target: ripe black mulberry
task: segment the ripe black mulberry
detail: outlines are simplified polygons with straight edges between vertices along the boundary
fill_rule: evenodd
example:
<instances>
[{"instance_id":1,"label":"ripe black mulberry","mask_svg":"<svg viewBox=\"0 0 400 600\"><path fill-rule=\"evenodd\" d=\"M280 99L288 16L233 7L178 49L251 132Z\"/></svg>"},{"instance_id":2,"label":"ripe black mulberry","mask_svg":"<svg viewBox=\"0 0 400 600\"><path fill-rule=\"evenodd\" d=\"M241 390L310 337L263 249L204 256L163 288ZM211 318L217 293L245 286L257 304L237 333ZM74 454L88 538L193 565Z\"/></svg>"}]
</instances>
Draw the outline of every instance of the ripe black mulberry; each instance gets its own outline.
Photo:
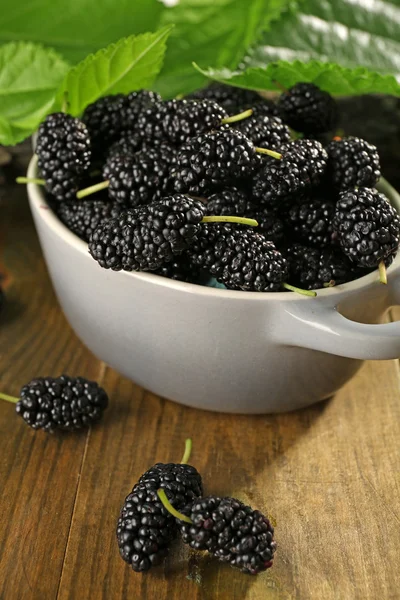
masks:
<instances>
[{"instance_id":1,"label":"ripe black mulberry","mask_svg":"<svg viewBox=\"0 0 400 600\"><path fill-rule=\"evenodd\" d=\"M220 560L229 564L245 573L256 575L272 566L276 545L274 538L274 529L269 520L259 510L254 510L236 499L228 497L222 498L213 496L197 499L181 511L191 519L191 524L184 521L177 521L183 541L195 550L206 550Z\"/></svg>"},{"instance_id":2,"label":"ripe black mulberry","mask_svg":"<svg viewBox=\"0 0 400 600\"><path fill-rule=\"evenodd\" d=\"M38 158L38 167L45 181L46 190L52 194L57 201L72 200L79 189L81 180L90 167L91 157L91 143L88 131L83 122L78 119L63 113L54 113L47 116L39 127L36 151Z\"/></svg>"},{"instance_id":3,"label":"ripe black mulberry","mask_svg":"<svg viewBox=\"0 0 400 600\"><path fill-rule=\"evenodd\" d=\"M58 429L70 431L86 427L100 420L108 404L108 397L105 391L96 383L80 377L75 378L63 375L56 378L49 377L33 379L30 383L23 386L20 393L20 398L16 405L16 412L35 430L42 429L47 432L51 433Z\"/></svg>"},{"instance_id":4,"label":"ripe black mulberry","mask_svg":"<svg viewBox=\"0 0 400 600\"><path fill-rule=\"evenodd\" d=\"M168 499L173 505L178 510L202 495L202 484L200 475L194 467L184 464L166 464L158 463L146 472L140 479L126 499L121 511L117 527L117 540L121 557L137 572L143 572L160 563L168 551L168 547L178 532L175 520L163 506L157 495L157 490L161 488L165 490Z\"/></svg>"},{"instance_id":5,"label":"ripe black mulberry","mask_svg":"<svg viewBox=\"0 0 400 600\"><path fill-rule=\"evenodd\" d=\"M358 188L341 193L337 204L333 220L333 230L343 251L355 264L365 268L377 267L381 260L385 260L397 253L400 236L400 217L383 194L374 189L364 188Z\"/></svg>"},{"instance_id":6,"label":"ripe black mulberry","mask_svg":"<svg viewBox=\"0 0 400 600\"><path fill-rule=\"evenodd\" d=\"M206 208L200 201L191 199L182 195L175 195L153 203L123 212L118 217L105 221L96 228L92 235L89 245L90 254L104 268L116 270L139 271L153 271L159 269L163 264L172 261L174 256L183 253L193 243L201 228L200 223L206 212Z\"/></svg>"}]
</instances>

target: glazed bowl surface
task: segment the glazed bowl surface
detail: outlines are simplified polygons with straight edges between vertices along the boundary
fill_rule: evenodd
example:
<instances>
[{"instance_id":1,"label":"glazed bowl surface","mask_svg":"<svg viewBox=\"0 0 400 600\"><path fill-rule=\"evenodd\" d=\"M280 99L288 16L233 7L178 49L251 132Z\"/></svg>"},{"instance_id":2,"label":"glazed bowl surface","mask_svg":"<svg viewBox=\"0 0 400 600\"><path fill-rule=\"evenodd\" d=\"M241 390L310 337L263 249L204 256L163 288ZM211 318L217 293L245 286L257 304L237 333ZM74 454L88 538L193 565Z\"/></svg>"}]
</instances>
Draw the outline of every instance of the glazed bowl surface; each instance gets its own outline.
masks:
<instances>
[{"instance_id":1,"label":"glazed bowl surface","mask_svg":"<svg viewBox=\"0 0 400 600\"><path fill-rule=\"evenodd\" d=\"M400 322L381 323L388 308L400 302L400 252L388 270L388 285L379 284L377 271L349 283L318 291L318 297L312 298L288 292L264 293L225 290L174 281L149 273L114 272L102 269L89 255L87 245L66 228L49 208L43 190L35 184L28 184L29 201L49 272L62 309L78 336L97 357L151 392L186 405L214 411L237 413L269 413L293 410L329 397L354 375L365 359L394 359L400 357ZM380 187L400 213L400 195L384 181ZM28 177L36 177L36 160L31 160Z\"/></svg>"}]
</instances>

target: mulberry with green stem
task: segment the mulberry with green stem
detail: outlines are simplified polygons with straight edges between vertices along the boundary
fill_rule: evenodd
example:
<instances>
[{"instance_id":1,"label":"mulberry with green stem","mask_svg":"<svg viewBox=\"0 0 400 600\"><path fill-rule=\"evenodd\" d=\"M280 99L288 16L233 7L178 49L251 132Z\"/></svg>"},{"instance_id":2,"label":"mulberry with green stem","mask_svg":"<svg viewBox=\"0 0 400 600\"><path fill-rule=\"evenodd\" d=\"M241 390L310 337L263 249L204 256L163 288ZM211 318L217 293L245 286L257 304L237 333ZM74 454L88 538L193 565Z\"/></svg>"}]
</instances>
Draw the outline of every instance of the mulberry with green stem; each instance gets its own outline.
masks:
<instances>
[{"instance_id":1,"label":"mulberry with green stem","mask_svg":"<svg viewBox=\"0 0 400 600\"><path fill-rule=\"evenodd\" d=\"M229 564L247 574L256 575L272 567L277 545L274 539L274 529L269 519L259 511L251 508L235 498L211 496L196 499L181 509L171 501L161 488L158 493L159 497L166 508L175 518L183 541L196 551L207 551L221 561Z\"/></svg>"},{"instance_id":2,"label":"mulberry with green stem","mask_svg":"<svg viewBox=\"0 0 400 600\"><path fill-rule=\"evenodd\" d=\"M316 290L341 284L348 282L366 274L349 260L338 247L332 246L322 247L318 248L299 243L294 243L281 251L288 263L288 281L295 286L310 290Z\"/></svg>"},{"instance_id":3,"label":"mulberry with green stem","mask_svg":"<svg viewBox=\"0 0 400 600\"><path fill-rule=\"evenodd\" d=\"M179 100L175 99L156 104L141 113L136 120L134 131L149 142L153 140L163 140L178 147L191 138L208 131L221 128L224 124L238 121L247 117L251 114L251 110L229 116L227 112L215 102L210 100Z\"/></svg>"},{"instance_id":4,"label":"mulberry with green stem","mask_svg":"<svg viewBox=\"0 0 400 600\"><path fill-rule=\"evenodd\" d=\"M254 175L252 192L254 201L274 209L279 209L284 201L288 201L318 186L323 180L326 175L328 159L327 152L319 142L312 140L294 140L282 146L279 150L282 158L276 159L266 155L262 168Z\"/></svg>"},{"instance_id":5,"label":"mulberry with green stem","mask_svg":"<svg viewBox=\"0 0 400 600\"><path fill-rule=\"evenodd\" d=\"M315 297L315 293L308 292L295 288L287 283L286 284L288 273L286 260L271 241L266 240L264 236L251 229L234 226L227 224L205 224L190 247L189 254L193 265L206 270L229 289L256 292L278 292L287 289Z\"/></svg>"},{"instance_id":6,"label":"mulberry with green stem","mask_svg":"<svg viewBox=\"0 0 400 600\"><path fill-rule=\"evenodd\" d=\"M124 212L116 218L107 221L97 227L92 236L89 245L89 251L93 258L104 268L116 270L139 271L149 271L158 269L165 263L171 261L173 257L185 251L200 230L200 223L205 214L205 207L201 202L182 196L173 196L151 204Z\"/></svg>"},{"instance_id":7,"label":"mulberry with green stem","mask_svg":"<svg viewBox=\"0 0 400 600\"><path fill-rule=\"evenodd\" d=\"M179 193L189 193L196 196L203 196L228 185L244 182L261 164L260 153L279 159L281 155L273 150L255 147L242 133L224 125L221 129L202 134L188 140L176 153L168 143L157 143L153 149L147 144L140 157L144 164L147 158L152 161L149 174L146 165L136 164L137 174L133 178L130 169L125 167L129 161L139 162L138 155L124 157L118 154L110 158L103 170L104 181L79 191L77 197L82 198L108 187L115 187L114 199L118 200L119 196L124 197L122 201L126 203L126 192L132 190L137 194L137 187L142 185L143 179L141 171L145 171L144 191L154 176L158 186L153 186L155 195L159 186L164 194L166 190L161 188L156 166L164 159L160 152L164 151L168 174L175 191ZM115 170L109 167L115 161ZM116 177L111 181L115 172Z\"/></svg>"},{"instance_id":8,"label":"mulberry with green stem","mask_svg":"<svg viewBox=\"0 0 400 600\"><path fill-rule=\"evenodd\" d=\"M174 175L176 192L190 193L194 195L206 195L224 187L235 184L250 177L260 162L260 158L254 145L245 135L238 131L229 127L203 134L189 140L181 147L177 157L177 161Z\"/></svg>"},{"instance_id":9,"label":"mulberry with green stem","mask_svg":"<svg viewBox=\"0 0 400 600\"><path fill-rule=\"evenodd\" d=\"M55 378L51 377L42 377L34 379L22 387L19 399L0 393L0 399L16 403L16 411L24 420L27 424L35 430L41 429L48 433L52 433L57 430L73 431L92 425L101 419L104 411L108 405L108 397L104 389L95 382L79 377L70 377L65 374Z\"/></svg>"},{"instance_id":10,"label":"mulberry with green stem","mask_svg":"<svg viewBox=\"0 0 400 600\"><path fill-rule=\"evenodd\" d=\"M37 142L35 151L38 157L38 167L43 178L46 189L59 202L73 199L79 189L80 183L90 166L91 158L91 142L88 131L83 122L76 118L63 113L52 113L42 122L39 128ZM28 182L26 178L18 178L17 182L23 183Z\"/></svg>"},{"instance_id":11,"label":"mulberry with green stem","mask_svg":"<svg viewBox=\"0 0 400 600\"><path fill-rule=\"evenodd\" d=\"M191 440L187 440L185 453L180 464L171 463L167 464L157 463L142 475L130 494L126 498L119 517L116 531L118 547L122 559L130 565L135 572L144 572L159 564L166 555L171 542L178 535L178 528L174 517L165 509L158 496L157 491L162 488L169 501L178 507L182 508L202 495L202 483L201 476L194 467L186 464L190 457Z\"/></svg>"},{"instance_id":12,"label":"mulberry with green stem","mask_svg":"<svg viewBox=\"0 0 400 600\"><path fill-rule=\"evenodd\" d=\"M200 201L179 194L174 196L170 196L159 201L124 212L114 219L108 220L99 225L94 232L89 243L89 251L92 256L103 268L115 270L138 271L155 271L184 252L191 246L201 230L202 222L213 219L229 221L230 217L206 217L206 206ZM233 221L246 222L256 225L256 222L237 217L232 217Z\"/></svg>"}]
</instances>

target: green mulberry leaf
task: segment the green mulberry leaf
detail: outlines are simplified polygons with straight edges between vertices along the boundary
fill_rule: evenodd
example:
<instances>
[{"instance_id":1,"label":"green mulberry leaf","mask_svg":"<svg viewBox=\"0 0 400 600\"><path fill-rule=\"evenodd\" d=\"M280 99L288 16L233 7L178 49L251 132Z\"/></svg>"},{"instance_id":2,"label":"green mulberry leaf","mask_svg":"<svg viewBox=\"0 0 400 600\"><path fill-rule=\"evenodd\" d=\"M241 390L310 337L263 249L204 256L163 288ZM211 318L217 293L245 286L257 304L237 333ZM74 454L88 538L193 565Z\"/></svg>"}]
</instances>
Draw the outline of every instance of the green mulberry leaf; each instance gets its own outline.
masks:
<instances>
[{"instance_id":1,"label":"green mulberry leaf","mask_svg":"<svg viewBox=\"0 0 400 600\"><path fill-rule=\"evenodd\" d=\"M310 61L306 63L299 61L288 62L283 60L268 64L265 68L260 67L248 68L243 71L230 71L226 69L217 70L213 69L202 70L197 67L199 71L211 79L234 86L255 90L279 90L281 86L288 88L298 82L313 82L322 89L334 95L349 95L373 93L382 93L396 95L400 95L400 85L392 75L382 75L362 67L354 68L346 68L334 63L326 63L319 61Z\"/></svg>"},{"instance_id":2,"label":"green mulberry leaf","mask_svg":"<svg viewBox=\"0 0 400 600\"><path fill-rule=\"evenodd\" d=\"M381 93L400 95L400 6L398 0L371 0L364 2L353 0L303 0L300 12L289 11L283 15L248 53L236 71L209 69L203 72L210 78L241 87L264 90L277 90L276 81L287 88L299 81L313 82L330 93L348 95L352 94Z\"/></svg>"},{"instance_id":3,"label":"green mulberry leaf","mask_svg":"<svg viewBox=\"0 0 400 600\"><path fill-rule=\"evenodd\" d=\"M80 115L88 104L107 94L128 93L133 90L150 87L158 73L162 65L166 48L166 40L172 27L165 27L157 32L127 37L88 57L69 71L58 91L56 102L56 107L61 108L65 95L68 99L68 112L75 116Z\"/></svg>"},{"instance_id":4,"label":"green mulberry leaf","mask_svg":"<svg viewBox=\"0 0 400 600\"><path fill-rule=\"evenodd\" d=\"M154 31L158 28L161 14L165 9L159 0L52 0L15 0L3 2L0 14L0 43L21 40L37 42L52 47L74 65L90 54L124 37L149 31Z\"/></svg>"},{"instance_id":5,"label":"green mulberry leaf","mask_svg":"<svg viewBox=\"0 0 400 600\"><path fill-rule=\"evenodd\" d=\"M155 89L165 97L171 97L182 93L185 94L203 85L206 81L202 75L191 67L193 60L203 67L211 66L235 68L247 50L260 36L263 30L268 29L271 22L278 17L289 4L290 0L181 0L177 5L164 11L162 15L162 24L175 24L169 40L164 66L156 82Z\"/></svg>"},{"instance_id":6,"label":"green mulberry leaf","mask_svg":"<svg viewBox=\"0 0 400 600\"><path fill-rule=\"evenodd\" d=\"M247 67L263 67L267 64L279 60L289 61L300 60L304 62L311 60L338 64L351 69L363 67L381 74L390 74L396 77L400 76L400 6L398 0L370 0L361 2L357 0L302 0L300 12L287 12L262 38L251 50L242 63Z\"/></svg>"},{"instance_id":7,"label":"green mulberry leaf","mask_svg":"<svg viewBox=\"0 0 400 600\"><path fill-rule=\"evenodd\" d=\"M69 67L67 63L53 50L28 42L17 42L0 46L0 143L4 145L12 145L21 141L32 133L51 107L53 103L56 91Z\"/></svg>"}]
</instances>

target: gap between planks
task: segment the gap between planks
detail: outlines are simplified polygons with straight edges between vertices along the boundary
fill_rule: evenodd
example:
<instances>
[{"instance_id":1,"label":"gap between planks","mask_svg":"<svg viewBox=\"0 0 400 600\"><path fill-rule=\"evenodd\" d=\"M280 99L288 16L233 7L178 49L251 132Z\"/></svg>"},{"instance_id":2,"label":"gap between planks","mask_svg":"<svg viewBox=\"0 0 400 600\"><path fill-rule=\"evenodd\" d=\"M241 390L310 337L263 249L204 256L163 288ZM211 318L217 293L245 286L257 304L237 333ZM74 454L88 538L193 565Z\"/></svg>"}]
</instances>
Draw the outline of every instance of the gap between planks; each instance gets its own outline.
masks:
<instances>
[{"instance_id":1,"label":"gap between planks","mask_svg":"<svg viewBox=\"0 0 400 600\"><path fill-rule=\"evenodd\" d=\"M64 570L65 562L70 540L73 522L81 484L81 475L83 471L86 458L91 436L91 427L90 427L87 434L82 459L80 464L77 483L70 520L66 542L63 555L62 565L60 573L59 580L55 597L56 600L59 598L61 583ZM101 361L99 367L98 384L103 386L103 384L108 367L105 362Z\"/></svg>"}]
</instances>

